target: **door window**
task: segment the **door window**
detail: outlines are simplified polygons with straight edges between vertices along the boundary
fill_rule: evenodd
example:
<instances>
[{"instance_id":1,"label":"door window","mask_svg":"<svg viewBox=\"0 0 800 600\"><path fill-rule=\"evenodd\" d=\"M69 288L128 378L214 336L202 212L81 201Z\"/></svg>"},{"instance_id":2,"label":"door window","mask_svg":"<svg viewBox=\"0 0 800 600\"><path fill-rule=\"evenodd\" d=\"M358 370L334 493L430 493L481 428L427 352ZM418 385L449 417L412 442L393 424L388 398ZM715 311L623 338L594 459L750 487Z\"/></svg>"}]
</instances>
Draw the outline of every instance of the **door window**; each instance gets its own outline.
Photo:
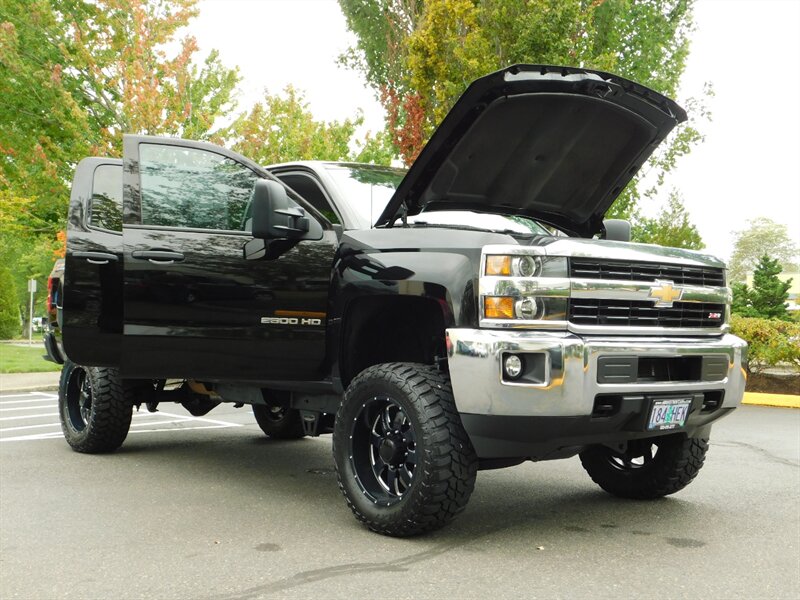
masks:
<instances>
[{"instance_id":1,"label":"door window","mask_svg":"<svg viewBox=\"0 0 800 600\"><path fill-rule=\"evenodd\" d=\"M303 173L296 173L295 172L282 174L278 172L277 177L306 200L332 223L340 225L341 221L318 183L311 177Z\"/></svg>"},{"instance_id":2,"label":"door window","mask_svg":"<svg viewBox=\"0 0 800 600\"><path fill-rule=\"evenodd\" d=\"M90 210L89 224L94 227L118 232L122 232L122 165L99 165L94 172L92 194Z\"/></svg>"},{"instance_id":3,"label":"door window","mask_svg":"<svg viewBox=\"0 0 800 600\"><path fill-rule=\"evenodd\" d=\"M257 177L255 173L247 167L219 154L201 149L152 144L139 144L141 195L141 224L168 227L242 231L244 227L245 210Z\"/></svg>"}]
</instances>

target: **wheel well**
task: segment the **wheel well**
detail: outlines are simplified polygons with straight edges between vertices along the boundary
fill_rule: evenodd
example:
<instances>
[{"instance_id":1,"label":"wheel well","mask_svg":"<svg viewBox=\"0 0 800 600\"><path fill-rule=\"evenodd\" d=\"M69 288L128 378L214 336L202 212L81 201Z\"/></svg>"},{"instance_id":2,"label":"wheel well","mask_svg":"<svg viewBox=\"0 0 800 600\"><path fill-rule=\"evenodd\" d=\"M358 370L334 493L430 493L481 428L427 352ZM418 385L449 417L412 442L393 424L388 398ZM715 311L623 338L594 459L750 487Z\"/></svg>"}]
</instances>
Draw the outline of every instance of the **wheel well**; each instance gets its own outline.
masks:
<instances>
[{"instance_id":1,"label":"wheel well","mask_svg":"<svg viewBox=\"0 0 800 600\"><path fill-rule=\"evenodd\" d=\"M445 321L442 309L437 301L429 298L380 296L357 299L351 303L344 317L342 327L343 334L340 350L340 368L342 383L346 387L357 374L372 365L391 362L413 362L431 364L446 357L445 344Z\"/></svg>"}]
</instances>

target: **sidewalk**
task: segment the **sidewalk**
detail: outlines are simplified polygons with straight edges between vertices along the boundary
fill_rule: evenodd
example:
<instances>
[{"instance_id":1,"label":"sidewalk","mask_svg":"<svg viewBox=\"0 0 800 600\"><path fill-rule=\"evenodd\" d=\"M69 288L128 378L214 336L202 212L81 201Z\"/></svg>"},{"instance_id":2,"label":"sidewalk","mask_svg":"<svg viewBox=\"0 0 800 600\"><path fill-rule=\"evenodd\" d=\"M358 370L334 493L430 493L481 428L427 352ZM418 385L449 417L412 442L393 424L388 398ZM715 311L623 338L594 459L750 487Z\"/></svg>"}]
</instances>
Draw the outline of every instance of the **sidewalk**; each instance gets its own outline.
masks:
<instances>
[{"instance_id":1,"label":"sidewalk","mask_svg":"<svg viewBox=\"0 0 800 600\"><path fill-rule=\"evenodd\" d=\"M42 373L20 373L0 374L0 393L25 392L37 390L57 390L60 376L60 372L44 372Z\"/></svg>"},{"instance_id":2,"label":"sidewalk","mask_svg":"<svg viewBox=\"0 0 800 600\"><path fill-rule=\"evenodd\" d=\"M58 390L60 372L48 372L46 373L28 373L0 374L0 393L6 394L14 392L25 392L37 390ZM750 392L745 392L743 404L789 408L800 408L800 395L772 394Z\"/></svg>"}]
</instances>

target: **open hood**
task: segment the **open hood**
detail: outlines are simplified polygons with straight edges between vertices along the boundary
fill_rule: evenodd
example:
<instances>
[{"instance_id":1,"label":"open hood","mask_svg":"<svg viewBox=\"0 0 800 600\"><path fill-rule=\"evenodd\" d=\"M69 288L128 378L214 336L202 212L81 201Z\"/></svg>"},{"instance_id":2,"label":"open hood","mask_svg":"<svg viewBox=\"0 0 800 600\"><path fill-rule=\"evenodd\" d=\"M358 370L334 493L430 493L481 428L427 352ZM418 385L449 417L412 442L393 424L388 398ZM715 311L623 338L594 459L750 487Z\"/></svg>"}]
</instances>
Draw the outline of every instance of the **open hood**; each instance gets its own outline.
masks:
<instances>
[{"instance_id":1,"label":"open hood","mask_svg":"<svg viewBox=\"0 0 800 600\"><path fill-rule=\"evenodd\" d=\"M404 210L410 215L437 210L468 210L530 217L586 238L601 230L603 216L626 184L676 124L686 119L686 112L668 98L635 83L607 73L567 67L516 65L475 80L467 89L426 144L375 225L389 227Z\"/></svg>"}]
</instances>

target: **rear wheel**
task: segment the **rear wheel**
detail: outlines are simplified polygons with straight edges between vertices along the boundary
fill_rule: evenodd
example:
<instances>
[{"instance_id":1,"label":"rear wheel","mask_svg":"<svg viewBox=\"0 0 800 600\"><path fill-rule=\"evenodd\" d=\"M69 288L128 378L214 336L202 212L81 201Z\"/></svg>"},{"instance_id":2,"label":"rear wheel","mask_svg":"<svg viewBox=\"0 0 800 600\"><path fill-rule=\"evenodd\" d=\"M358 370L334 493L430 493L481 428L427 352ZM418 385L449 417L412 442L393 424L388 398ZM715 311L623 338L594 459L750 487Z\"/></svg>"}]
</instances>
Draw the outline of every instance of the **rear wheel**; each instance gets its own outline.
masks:
<instances>
[{"instance_id":1,"label":"rear wheel","mask_svg":"<svg viewBox=\"0 0 800 600\"><path fill-rule=\"evenodd\" d=\"M252 405L253 412L257 422L262 431L271 438L280 439L297 439L301 438L305 435L301 416L298 410L275 405Z\"/></svg>"},{"instance_id":2,"label":"rear wheel","mask_svg":"<svg viewBox=\"0 0 800 600\"><path fill-rule=\"evenodd\" d=\"M594 482L610 494L624 498L643 499L659 498L679 491L691 483L703 465L708 446L708 439L690 438L683 433L658 437L631 441L624 452L619 452L603 446L591 447L580 454L581 463Z\"/></svg>"},{"instance_id":3,"label":"rear wheel","mask_svg":"<svg viewBox=\"0 0 800 600\"><path fill-rule=\"evenodd\" d=\"M66 361L62 370L59 389L59 411L62 429L66 440L75 451L86 453L97 453L110 452L118 448L126 438L132 418L133 394L119 377L117 369L101 367L85 367Z\"/></svg>"},{"instance_id":4,"label":"rear wheel","mask_svg":"<svg viewBox=\"0 0 800 600\"><path fill-rule=\"evenodd\" d=\"M392 536L410 536L437 529L445 524L464 509L473 490L477 469L477 458L455 408L449 381L433 367L419 364L390 363L370 367L355 378L348 388L337 415L334 428L333 449L339 486L354 515L373 531Z\"/></svg>"}]
</instances>

